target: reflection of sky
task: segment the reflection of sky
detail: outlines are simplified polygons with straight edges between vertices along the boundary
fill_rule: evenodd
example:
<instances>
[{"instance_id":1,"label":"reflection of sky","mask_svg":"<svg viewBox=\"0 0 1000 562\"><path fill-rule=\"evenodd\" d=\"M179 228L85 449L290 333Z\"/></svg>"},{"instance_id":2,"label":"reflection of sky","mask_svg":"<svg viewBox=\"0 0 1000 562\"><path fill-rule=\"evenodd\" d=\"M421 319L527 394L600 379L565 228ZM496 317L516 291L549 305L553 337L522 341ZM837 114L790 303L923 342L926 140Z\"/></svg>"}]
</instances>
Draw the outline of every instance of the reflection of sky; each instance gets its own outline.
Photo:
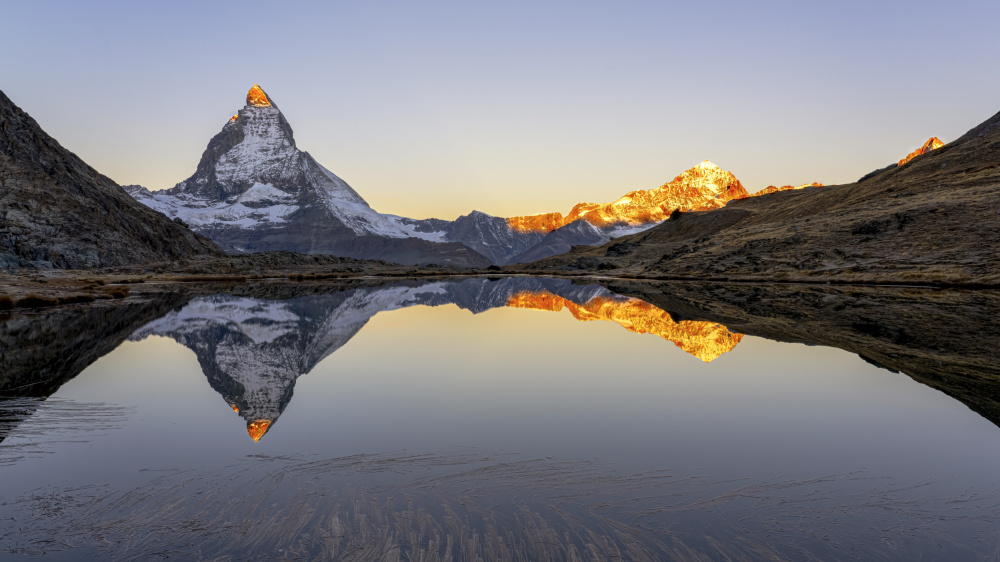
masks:
<instances>
[{"instance_id":1,"label":"reflection of sky","mask_svg":"<svg viewBox=\"0 0 1000 562\"><path fill-rule=\"evenodd\" d=\"M735 173L751 192L772 184L844 183L901 158L934 134L949 142L996 112L1000 75L995 70L995 29L1000 3L980 0L947 2L519 2L302 2L279 10L274 2L49 1L5 3L1 38L3 90L64 145L116 181L165 188L191 176L208 141L241 105L248 87L258 81L288 116L300 146L350 183L380 212L449 219L474 209L503 216L567 210L578 201L612 201L630 190L654 188L706 158Z\"/></svg>"},{"instance_id":2,"label":"reflection of sky","mask_svg":"<svg viewBox=\"0 0 1000 562\"><path fill-rule=\"evenodd\" d=\"M435 452L469 448L567 460L599 459L624 472L656 468L695 469L713 477L804 478L862 470L872 477L893 476L904 482L937 481L935 492L996 488L1000 481L1000 430L961 404L904 376L875 368L846 351L745 338L735 349L707 365L654 335L635 335L611 323L577 322L570 314L500 308L476 315L449 305L430 308L421 306L378 314L347 344L297 381L291 404L260 444L249 441L244 423L209 386L192 352L169 339L157 337L126 343L62 387L55 396L67 399L109 403L134 408L126 427L87 437L89 442L59 445L55 453L5 468L8 494L40 486L114 479L123 485L150 477L139 469L203 468L217 470L246 454L303 455L322 458L383 451Z\"/></svg>"}]
</instances>

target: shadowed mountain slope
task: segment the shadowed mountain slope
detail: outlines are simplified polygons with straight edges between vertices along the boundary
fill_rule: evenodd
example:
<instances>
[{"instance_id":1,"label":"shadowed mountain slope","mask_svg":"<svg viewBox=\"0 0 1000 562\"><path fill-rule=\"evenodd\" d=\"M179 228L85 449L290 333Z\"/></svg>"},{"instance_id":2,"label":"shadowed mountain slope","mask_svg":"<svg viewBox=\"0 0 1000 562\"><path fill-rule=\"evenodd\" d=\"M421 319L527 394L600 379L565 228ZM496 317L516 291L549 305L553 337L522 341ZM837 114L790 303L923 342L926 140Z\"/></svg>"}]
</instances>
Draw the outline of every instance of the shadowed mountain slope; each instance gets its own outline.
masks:
<instances>
[{"instance_id":1,"label":"shadowed mountain slope","mask_svg":"<svg viewBox=\"0 0 1000 562\"><path fill-rule=\"evenodd\" d=\"M79 268L120 265L223 254L214 243L134 201L121 187L89 166L43 131L36 121L0 92L0 268L31 267Z\"/></svg>"}]
</instances>

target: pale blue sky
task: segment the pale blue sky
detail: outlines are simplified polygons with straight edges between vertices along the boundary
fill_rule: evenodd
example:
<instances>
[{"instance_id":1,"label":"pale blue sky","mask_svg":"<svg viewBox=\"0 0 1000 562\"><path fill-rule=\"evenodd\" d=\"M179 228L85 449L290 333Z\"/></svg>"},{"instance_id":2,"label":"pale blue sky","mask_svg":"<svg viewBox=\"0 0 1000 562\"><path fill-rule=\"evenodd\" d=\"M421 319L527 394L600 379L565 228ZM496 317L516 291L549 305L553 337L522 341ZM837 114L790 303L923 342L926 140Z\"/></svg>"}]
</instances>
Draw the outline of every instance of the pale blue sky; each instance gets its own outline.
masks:
<instances>
[{"instance_id":1,"label":"pale blue sky","mask_svg":"<svg viewBox=\"0 0 1000 562\"><path fill-rule=\"evenodd\" d=\"M163 189L191 175L208 140L244 102L245 91L256 81L273 97L293 126L298 145L351 184L379 211L417 217L451 218L475 209L502 216L567 210L578 201L612 201L629 190L654 188L706 158L733 172L751 192L770 184L843 183L904 156L932 135L950 141L1000 110L1000 77L995 27L1000 18L1000 2L593 2L171 2L167 3L20 1L0 0L4 31L0 36L0 88L63 144L116 181Z\"/></svg>"}]
</instances>

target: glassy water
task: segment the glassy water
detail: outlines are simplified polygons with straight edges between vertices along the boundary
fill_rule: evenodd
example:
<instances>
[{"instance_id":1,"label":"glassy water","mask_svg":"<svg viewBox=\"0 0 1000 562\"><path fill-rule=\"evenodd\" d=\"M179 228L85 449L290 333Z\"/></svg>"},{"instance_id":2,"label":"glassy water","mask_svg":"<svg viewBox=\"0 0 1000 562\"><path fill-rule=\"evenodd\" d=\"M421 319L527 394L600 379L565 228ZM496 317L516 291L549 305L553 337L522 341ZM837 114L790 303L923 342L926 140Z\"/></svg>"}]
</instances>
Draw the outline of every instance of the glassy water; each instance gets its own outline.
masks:
<instances>
[{"instance_id":1,"label":"glassy water","mask_svg":"<svg viewBox=\"0 0 1000 562\"><path fill-rule=\"evenodd\" d=\"M145 301L2 317L3 391L10 398L0 404L0 547L9 559L282 559L411 560L997 559L1000 555L1000 440L992 382L998 378L995 328L995 295L849 289L726 287L581 284L560 278L459 279L384 284L238 287L219 294L170 293Z\"/></svg>"}]
</instances>

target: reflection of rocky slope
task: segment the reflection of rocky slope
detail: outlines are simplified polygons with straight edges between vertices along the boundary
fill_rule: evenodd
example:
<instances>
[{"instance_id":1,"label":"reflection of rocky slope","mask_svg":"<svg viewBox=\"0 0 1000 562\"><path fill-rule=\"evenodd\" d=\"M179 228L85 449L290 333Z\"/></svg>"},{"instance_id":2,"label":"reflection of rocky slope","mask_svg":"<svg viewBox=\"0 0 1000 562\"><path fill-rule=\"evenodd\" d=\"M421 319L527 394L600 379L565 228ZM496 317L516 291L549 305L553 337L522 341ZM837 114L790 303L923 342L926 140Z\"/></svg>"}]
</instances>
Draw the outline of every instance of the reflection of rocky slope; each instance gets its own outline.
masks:
<instances>
[{"instance_id":1,"label":"reflection of rocky slope","mask_svg":"<svg viewBox=\"0 0 1000 562\"><path fill-rule=\"evenodd\" d=\"M168 296L155 302L119 301L108 301L90 305L59 307L37 312L14 311L0 314L0 398L23 397L46 398L97 360L118 346L137 328L166 313L186 300L182 297ZM24 415L29 415L35 403L24 403ZM11 429L19 420L7 419L6 430ZM1 442L7 433L0 433Z\"/></svg>"},{"instance_id":2,"label":"reflection of rocky slope","mask_svg":"<svg viewBox=\"0 0 1000 562\"><path fill-rule=\"evenodd\" d=\"M669 312L673 317L718 322L741 333L777 340L835 347L855 353L871 363L906 374L918 381L952 396L994 423L1000 426L1000 341L996 334L996 320L1000 315L1000 294L994 291L940 291L912 288L895 288L775 285L716 285L701 283L650 283L615 281L606 283L610 290L643 299Z\"/></svg>"},{"instance_id":3,"label":"reflection of rocky slope","mask_svg":"<svg viewBox=\"0 0 1000 562\"><path fill-rule=\"evenodd\" d=\"M730 332L727 327L714 322L686 321L675 322L668 313L642 300L609 294L596 296L584 303L579 304L548 292L526 291L513 295L505 306L540 310L561 311L565 306L578 321L607 320L615 322L632 332L654 334L672 342L687 353L696 357L707 363L734 349L742 338L742 334Z\"/></svg>"},{"instance_id":4,"label":"reflection of rocky slope","mask_svg":"<svg viewBox=\"0 0 1000 562\"><path fill-rule=\"evenodd\" d=\"M87 305L57 307L40 311L16 311L0 313L0 397L16 396L45 397L51 395L64 383L74 377L95 361L118 346L135 330L186 301L184 297L164 296L153 302L135 301L105 301Z\"/></svg>"}]
</instances>

